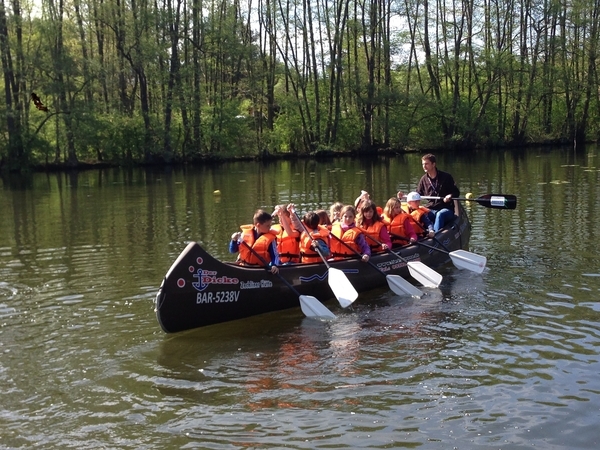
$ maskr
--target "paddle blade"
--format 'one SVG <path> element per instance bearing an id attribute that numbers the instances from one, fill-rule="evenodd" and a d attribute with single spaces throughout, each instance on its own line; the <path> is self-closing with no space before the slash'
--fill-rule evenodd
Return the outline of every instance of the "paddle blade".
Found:
<path id="1" fill-rule="evenodd" d="M 354 302 L 358 296 L 357 292 L 346 276 L 341 270 L 330 267 L 328 271 L 328 283 L 338 301 L 343 308 L 346 308 Z"/>
<path id="2" fill-rule="evenodd" d="M 500 209 L 515 209 L 517 204 L 517 197 L 514 195 L 506 194 L 485 194 L 474 199 L 471 201 L 475 201 L 481 205 L 489 208 Z"/>
<path id="3" fill-rule="evenodd" d="M 397 295 L 403 295 L 407 294 L 413 297 L 417 298 L 421 298 L 424 293 L 416 287 L 406 280 L 398 275 L 392 275 L 386 275 L 386 279 L 391 290 Z"/>
<path id="4" fill-rule="evenodd" d="M 316 298 L 312 296 L 304 295 L 300 295 L 299 299 L 302 312 L 308 317 L 314 317 L 326 319 L 334 319 L 336 318 L 335 314 L 326 307 Z"/>
<path id="5" fill-rule="evenodd" d="M 437 288 L 441 283 L 443 278 L 441 274 L 437 272 L 423 263 L 419 261 L 411 261 L 407 263 L 410 275 L 417 281 L 426 287 Z"/>
<path id="6" fill-rule="evenodd" d="M 456 267 L 460 269 L 464 269 L 469 270 L 481 274 L 485 268 L 487 260 L 485 256 L 483 256 L 470 252 L 463 250 L 457 250 L 449 253 L 453 263 Z"/>

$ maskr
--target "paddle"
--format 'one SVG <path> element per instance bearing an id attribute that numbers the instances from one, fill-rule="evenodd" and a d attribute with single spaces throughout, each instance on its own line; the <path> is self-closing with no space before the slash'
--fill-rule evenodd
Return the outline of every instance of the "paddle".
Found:
<path id="1" fill-rule="evenodd" d="M 463 250 L 450 251 L 431 246 L 420 241 L 417 241 L 416 244 L 445 253 L 449 255 L 453 263 L 457 268 L 469 270 L 481 274 L 485 268 L 487 260 L 486 257 L 470 252 Z M 407 238 L 395 235 L 392 235 L 406 241 L 410 241 Z"/>
<path id="2" fill-rule="evenodd" d="M 386 279 L 390 288 L 395 294 L 400 295 L 408 294 L 416 298 L 423 297 L 424 293 L 399 275 L 387 274 L 370 261 L 367 261 L 373 268 L 386 277 Z M 345 246 L 358 256 L 361 257 L 360 253 L 346 243 L 344 241 L 333 234 L 330 235 Z"/>
<path id="3" fill-rule="evenodd" d="M 423 285 L 422 286 L 435 288 L 439 286 L 443 278 L 441 274 L 419 261 L 408 261 L 399 254 L 388 248 L 387 251 L 394 255 L 402 261 L 405 262 L 409 270 L 410 275 Z M 380 246 L 383 244 L 371 236 L 365 233 L 367 237 Z"/>
<path id="4" fill-rule="evenodd" d="M 476 198 L 471 198 L 468 193 L 467 196 L 463 198 L 452 198 L 452 200 L 469 201 L 473 201 L 485 207 L 497 209 L 515 209 L 517 204 L 517 198 L 515 195 L 505 194 L 488 194 L 482 195 Z M 421 199 L 434 199 L 438 200 L 444 197 L 428 196 L 421 196 Z"/>
<path id="5" fill-rule="evenodd" d="M 334 319 L 336 318 L 335 314 L 322 304 L 316 297 L 307 295 L 301 295 L 279 272 L 275 274 L 290 288 L 290 290 L 299 297 L 301 309 L 307 317 L 318 317 L 330 319 Z M 267 261 L 249 245 L 244 241 L 239 242 L 246 246 L 264 265 L 264 267 L 269 273 L 273 273 L 269 270 Z"/>
<path id="6" fill-rule="evenodd" d="M 341 270 L 331 267 L 323 255 L 314 239 L 302 220 L 300 218 L 294 208 L 292 211 L 311 240 L 313 242 L 315 251 L 318 253 L 328 270 L 328 283 L 335 296 L 343 309 L 349 306 L 355 301 L 358 296 L 357 292 L 345 274 Z"/>

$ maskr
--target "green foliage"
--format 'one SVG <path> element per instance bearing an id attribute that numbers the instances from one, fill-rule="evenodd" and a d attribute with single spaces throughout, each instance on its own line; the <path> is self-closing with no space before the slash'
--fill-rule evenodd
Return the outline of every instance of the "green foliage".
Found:
<path id="1" fill-rule="evenodd" d="M 299 148 L 303 148 L 303 128 L 300 116 L 293 110 L 286 109 L 280 115 L 274 123 L 273 132 L 269 134 L 268 145 L 269 148 L 278 153 L 297 153 Z"/>
<path id="2" fill-rule="evenodd" d="M 98 123 L 99 127 L 97 134 L 102 150 L 108 160 L 128 164 L 143 160 L 143 154 L 145 139 L 144 125 L 143 118 L 139 116 L 130 117 L 115 114 L 104 118 Z"/>
<path id="3" fill-rule="evenodd" d="M 132 2 L 99 4 L 81 3 L 80 18 L 67 2 L 61 16 L 56 3 L 39 17 L 22 16 L 24 41 L 17 40 L 13 9 L 7 10 L 7 39 L 11 65 L 2 69 L 21 84 L 10 83 L 7 90 L 20 125 L 3 129 L 0 157 L 12 165 L 53 161 L 57 147 L 63 157 L 71 134 L 79 161 L 100 159 L 124 164 L 171 159 L 251 157 L 269 154 L 308 154 L 318 150 L 347 151 L 361 147 L 366 120 L 372 108 L 370 137 L 377 144 L 387 139 L 392 148 L 423 148 L 501 145 L 516 139 L 532 142 L 569 139 L 583 128 L 591 139 L 600 135 L 600 97 L 594 65 L 599 40 L 600 16 L 589 2 L 562 5 L 533 2 L 524 22 L 503 3 L 491 10 L 478 4 L 429 12 L 430 57 L 425 59 L 423 9 L 413 2 L 390 4 L 365 4 L 363 8 L 349 8 L 347 19 L 334 3 L 293 2 L 293 8 L 284 11 L 265 8 L 251 11 L 251 2 L 223 0 L 202 3 L 197 19 L 192 13 L 193 2 L 184 10 L 173 10 L 170 3 Z M 36 91 L 55 116 L 39 127 L 47 116 L 32 107 L 29 94 Z M 387 29 L 387 13 L 410 18 L 413 29 Z M 303 42 L 308 33 L 306 17 L 310 5 L 316 42 Z M 332 70 L 334 35 L 341 50 L 340 66 Z M 169 110 L 171 150 L 163 148 Z M 173 39 L 180 59 L 171 67 Z M 268 123 L 268 105 L 274 113 L 272 129 Z M 194 125 L 200 124 L 199 140 L 194 142 Z M 0 103 L 0 115 L 5 117 L 9 107 Z M 458 20 L 466 25 L 459 30 L 450 25 Z M 147 98 L 148 112 L 142 110 L 142 100 Z M 389 79 L 385 68 L 395 64 Z M 8 51 L 3 49 L 2 61 L 8 61 Z M 392 61 L 385 61 L 388 44 Z M 328 15 L 315 14 L 326 7 Z M 466 20 L 467 10 L 475 20 Z M 442 35 L 443 43 L 432 41 Z"/>
<path id="4" fill-rule="evenodd" d="M 255 155 L 256 151 L 253 141 L 255 134 L 253 131 L 254 122 L 253 117 L 246 115 L 239 114 L 240 108 L 240 102 L 236 100 L 224 100 L 222 103 L 214 107 L 204 107 L 202 116 L 206 119 L 203 122 L 203 135 L 205 139 L 206 146 L 209 150 L 208 156 L 216 158 L 228 158 L 236 155 L 245 156 Z"/>
<path id="5" fill-rule="evenodd" d="M 37 165 L 45 164 L 47 162 L 53 162 L 55 149 L 51 142 L 42 134 L 33 134 L 29 133 L 24 136 L 25 149 L 25 153 L 28 157 L 29 163 Z"/>
<path id="6" fill-rule="evenodd" d="M 357 149 L 361 140 L 364 125 L 361 118 L 359 116 L 355 111 L 349 111 L 345 114 L 343 114 L 338 126 L 337 139 L 332 149 L 335 151 L 345 151 Z"/>

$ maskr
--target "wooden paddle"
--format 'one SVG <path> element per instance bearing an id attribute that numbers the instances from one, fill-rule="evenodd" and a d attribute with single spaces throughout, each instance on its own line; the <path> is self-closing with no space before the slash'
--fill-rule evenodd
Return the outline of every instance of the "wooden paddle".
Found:
<path id="1" fill-rule="evenodd" d="M 402 261 L 405 262 L 409 270 L 410 275 L 423 285 L 422 286 L 435 288 L 439 286 L 443 278 L 441 274 L 419 261 L 409 261 L 389 248 L 386 251 L 394 255 Z M 367 237 L 380 246 L 383 244 L 371 236 L 365 233 Z"/>
<path id="2" fill-rule="evenodd" d="M 294 208 L 292 211 L 311 240 L 313 242 L 315 251 L 318 253 L 328 270 L 328 283 L 340 305 L 343 309 L 349 306 L 358 298 L 358 293 L 345 274 L 341 270 L 331 267 L 328 263 L 311 234 L 295 210 Z"/>
<path id="3" fill-rule="evenodd" d="M 395 294 L 400 295 L 408 294 L 416 298 L 421 298 L 424 294 L 423 292 L 403 278 L 401 276 L 392 274 L 387 274 L 370 261 L 366 262 L 380 273 L 385 276 L 390 288 Z M 333 234 L 331 236 L 340 242 L 358 256 L 361 257 L 360 253 L 346 243 L 344 241 Z"/>
<path id="4" fill-rule="evenodd" d="M 488 194 L 482 195 L 476 198 L 470 198 L 468 193 L 466 198 L 452 198 L 452 200 L 469 201 L 473 201 L 485 207 L 497 209 L 515 209 L 517 204 L 517 198 L 515 195 L 505 194 Z M 434 199 L 436 200 L 443 199 L 443 197 L 429 196 L 421 196 L 421 199 Z"/>
<path id="5" fill-rule="evenodd" d="M 307 295 L 301 295 L 279 272 L 274 275 L 277 275 L 288 287 L 293 293 L 299 297 L 301 309 L 307 317 L 317 317 L 331 319 L 335 319 L 336 315 L 320 302 L 316 297 Z M 265 269 L 270 273 L 273 273 L 269 270 L 267 261 L 250 246 L 245 241 L 241 241 L 240 244 L 245 245 L 263 264 Z"/>
<path id="6" fill-rule="evenodd" d="M 480 255 L 463 250 L 450 251 L 431 246 L 418 240 L 415 244 L 448 254 L 450 257 L 453 263 L 457 268 L 469 270 L 481 274 L 485 268 L 487 260 L 485 256 Z M 409 239 L 404 237 L 392 234 L 394 236 L 405 241 L 409 241 Z"/>

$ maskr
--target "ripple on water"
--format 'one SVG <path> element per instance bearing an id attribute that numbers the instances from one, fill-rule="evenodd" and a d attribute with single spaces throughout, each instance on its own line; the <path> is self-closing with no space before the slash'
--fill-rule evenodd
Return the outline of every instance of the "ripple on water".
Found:
<path id="1" fill-rule="evenodd" d="M 8 300 L 12 300 L 18 293 L 20 289 L 20 287 L 16 285 L 14 285 L 4 282 L 0 282 L 0 298 L 5 298 Z"/>
<path id="2" fill-rule="evenodd" d="M 574 298 L 571 296 L 566 294 L 560 293 L 551 292 L 547 292 L 546 294 L 551 297 L 562 299 L 567 299 L 571 300 Z"/>
<path id="3" fill-rule="evenodd" d="M 81 303 L 85 300 L 83 294 L 72 294 L 74 295 L 69 295 L 54 297 L 54 300 L 62 303 L 66 305 Z"/>
<path id="4" fill-rule="evenodd" d="M 589 308 L 591 310 L 600 313 L 600 302 L 580 302 L 579 305 L 581 307 Z"/>

